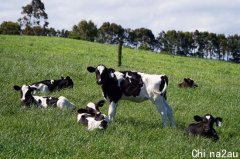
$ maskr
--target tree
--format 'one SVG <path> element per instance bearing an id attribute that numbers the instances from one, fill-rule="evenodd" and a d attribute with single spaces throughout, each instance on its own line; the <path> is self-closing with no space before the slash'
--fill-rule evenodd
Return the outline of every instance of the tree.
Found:
<path id="1" fill-rule="evenodd" d="M 51 27 L 52 28 L 46 29 L 46 35 L 49 36 L 57 36 L 57 33 L 55 29 Z"/>
<path id="2" fill-rule="evenodd" d="M 175 55 L 177 54 L 177 32 L 174 30 L 169 30 L 171 31 L 167 31 L 165 35 L 166 43 L 166 50 L 171 53 Z"/>
<path id="3" fill-rule="evenodd" d="M 165 31 L 161 31 L 163 32 L 160 32 L 156 38 L 156 46 L 159 51 L 167 51 L 167 41 L 165 37 L 166 34 Z"/>
<path id="4" fill-rule="evenodd" d="M 20 26 L 17 22 L 5 21 L 0 25 L 0 34 L 9 34 L 16 35 L 20 33 Z"/>
<path id="5" fill-rule="evenodd" d="M 137 42 L 134 42 L 134 33 L 132 29 L 128 28 L 126 29 L 124 29 L 123 34 L 123 41 L 124 45 L 129 47 L 132 48 L 136 48 L 137 46 Z"/>
<path id="6" fill-rule="evenodd" d="M 24 16 L 23 17 L 18 19 L 18 21 L 20 25 L 21 29 L 23 29 L 23 30 L 27 28 L 29 31 L 29 27 L 31 28 L 35 35 L 40 34 L 38 33 L 37 33 L 35 29 L 39 29 L 39 27 L 42 27 L 42 35 L 45 35 L 46 28 L 48 25 L 49 24 L 47 20 L 48 18 L 48 16 L 46 12 L 45 13 L 45 8 L 44 3 L 41 2 L 41 0 L 32 0 L 31 4 L 27 4 L 27 5 L 22 7 L 23 11 L 20 13 Z"/>
<path id="7" fill-rule="evenodd" d="M 240 63 L 240 37 L 237 35 L 232 35 L 234 36 L 230 36 L 228 37 L 229 43 L 228 42 L 229 51 L 232 57 L 231 61 L 238 63 Z"/>
<path id="8" fill-rule="evenodd" d="M 78 25 L 74 25 L 71 32 L 70 33 L 69 37 L 74 39 L 78 39 L 90 41 L 94 41 L 96 39 L 97 35 L 97 28 L 96 26 L 91 20 L 87 22 L 86 20 L 82 20 Z"/>
<path id="9" fill-rule="evenodd" d="M 228 49 L 227 44 L 227 40 L 224 34 L 219 34 L 217 38 L 219 42 L 219 52 L 218 59 L 220 60 L 222 60 L 220 59 L 225 60 L 226 53 Z"/>
<path id="10" fill-rule="evenodd" d="M 118 25 L 115 23 L 104 22 L 100 28 L 98 30 L 98 36 L 97 41 L 103 43 L 114 44 L 118 44 L 119 42 L 119 38 L 122 38 L 123 36 L 124 30 L 121 25 Z"/>
<path id="11" fill-rule="evenodd" d="M 134 41 L 138 42 L 138 46 L 143 49 L 149 50 L 151 49 L 153 44 L 154 44 L 155 40 L 154 33 L 153 35 L 152 31 L 146 28 L 138 28 L 133 31 L 134 35 Z"/>

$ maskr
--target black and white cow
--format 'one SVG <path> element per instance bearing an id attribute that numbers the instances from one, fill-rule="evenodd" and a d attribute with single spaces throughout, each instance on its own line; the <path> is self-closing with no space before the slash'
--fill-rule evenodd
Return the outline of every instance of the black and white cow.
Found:
<path id="1" fill-rule="evenodd" d="M 102 100 L 96 103 L 96 104 L 91 102 L 87 104 L 86 108 L 81 108 L 77 111 L 78 113 L 77 118 L 77 122 L 82 124 L 88 127 L 88 130 L 101 129 L 106 129 L 108 125 L 109 121 L 107 116 L 106 115 L 101 113 L 99 109 L 100 106 L 101 108 L 104 104 L 104 101 Z"/>
<path id="2" fill-rule="evenodd" d="M 146 100 L 150 100 L 154 104 L 155 104 L 159 113 L 161 114 L 163 125 L 165 128 L 167 125 L 167 117 L 168 117 L 173 127 L 176 127 L 173 115 L 172 114 L 172 110 L 166 100 L 166 91 L 168 84 L 168 79 L 166 75 L 162 75 L 148 74 L 138 72 L 128 71 L 124 71 L 120 72 L 102 65 L 98 65 L 97 67 L 88 66 L 87 69 L 90 73 L 95 73 L 96 75 L 97 85 L 101 85 L 102 89 L 103 95 L 110 103 L 108 111 L 108 115 L 110 120 L 114 120 L 113 119 L 116 113 L 117 105 L 120 99 L 127 100 L 131 100 L 137 102 L 141 102 Z"/>
<path id="3" fill-rule="evenodd" d="M 36 89 L 37 88 L 26 85 L 20 86 L 15 85 L 13 88 L 17 91 L 19 91 L 21 96 L 21 104 L 24 106 L 28 106 L 35 105 L 46 108 L 49 107 L 58 107 L 62 109 L 63 108 L 71 109 L 75 109 L 75 107 L 73 103 L 72 103 L 66 98 L 62 96 L 58 97 L 59 98 L 53 97 L 38 96 L 34 96 L 33 97 L 32 92 L 36 90 Z"/>
<path id="4" fill-rule="evenodd" d="M 217 133 L 213 127 L 214 123 L 216 122 L 217 127 L 220 127 L 222 124 L 222 118 L 218 117 L 214 118 L 211 114 L 207 114 L 202 117 L 198 116 L 199 115 L 194 116 L 194 120 L 198 122 L 199 123 L 194 123 L 190 124 L 186 130 L 188 134 L 196 136 L 201 136 L 212 139 L 216 141 L 219 139 Z"/>
<path id="5" fill-rule="evenodd" d="M 68 76 L 66 77 L 61 77 L 61 79 L 53 80 L 45 80 L 37 82 L 31 84 L 30 86 L 33 88 L 33 87 L 36 88 L 34 92 L 35 94 L 35 91 L 39 91 L 43 93 L 49 93 L 55 90 L 59 90 L 65 88 L 71 88 L 73 87 L 73 83 L 72 79 Z"/>

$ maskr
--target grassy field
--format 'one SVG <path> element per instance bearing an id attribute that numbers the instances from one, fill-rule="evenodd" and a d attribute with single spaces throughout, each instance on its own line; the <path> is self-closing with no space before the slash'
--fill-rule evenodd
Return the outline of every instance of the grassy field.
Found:
<path id="1" fill-rule="evenodd" d="M 210 158 L 210 152 L 233 153 L 240 155 L 240 128 L 239 124 L 240 118 L 240 65 L 231 63 L 208 60 L 173 56 L 123 48 L 123 66 L 117 68 L 117 46 L 99 44 L 62 38 L 21 36 L 0 36 L 0 41 L 0 123 L 0 158 L 48 158 L 136 158 L 150 158 L 154 159 L 163 158 L 190 158 L 198 156 L 196 151 L 203 152 L 198 157 Z M 75 88 L 52 93 L 51 96 L 65 96 L 79 108 L 84 107 L 90 101 L 95 101 L 102 99 L 100 87 L 95 84 L 95 76 L 86 72 L 86 67 L 90 65 L 95 66 L 101 64 L 120 70 L 134 70 L 148 73 L 167 74 L 169 78 L 168 100 L 174 111 L 177 128 L 162 128 L 161 120 L 155 106 L 148 101 L 141 103 L 135 103 L 127 101 L 120 101 L 115 120 L 106 130 L 89 132 L 85 127 L 76 123 L 76 113 L 61 109 L 20 108 L 19 93 L 13 90 L 13 85 L 27 84 L 46 79 L 55 79 L 68 75 L 74 80 Z M 221 139 L 216 143 L 207 139 L 188 137 L 183 130 L 193 121 L 193 115 L 202 115 L 209 113 L 223 118 L 224 122 L 222 128 L 215 128 Z M 181 89 L 176 86 L 185 77 L 191 77 L 196 80 L 199 87 L 195 89 Z M 108 107 L 107 103 L 101 110 L 106 114 Z"/>

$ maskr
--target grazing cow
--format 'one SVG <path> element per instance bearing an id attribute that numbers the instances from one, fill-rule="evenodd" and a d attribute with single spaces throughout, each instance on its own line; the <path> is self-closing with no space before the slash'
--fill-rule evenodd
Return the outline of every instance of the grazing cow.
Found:
<path id="1" fill-rule="evenodd" d="M 218 117 L 214 118 L 211 114 L 207 114 L 202 117 L 198 116 L 199 115 L 194 116 L 194 120 L 198 122 L 199 123 L 194 123 L 190 124 L 186 130 L 188 134 L 196 136 L 202 136 L 208 138 L 210 138 L 216 141 L 219 139 L 219 138 L 214 128 L 213 127 L 215 121 L 218 128 L 219 127 L 220 127 L 222 123 L 222 118 Z"/>
<path id="2" fill-rule="evenodd" d="M 184 78 L 182 82 L 183 83 L 179 83 L 178 86 L 182 88 L 188 88 L 186 87 L 194 88 L 199 86 L 194 82 L 194 80 L 190 78 Z"/>
<path id="3" fill-rule="evenodd" d="M 85 109 L 81 108 L 78 110 L 77 121 L 77 122 L 82 124 L 88 127 L 88 130 L 101 129 L 106 129 L 108 125 L 109 122 L 108 117 L 100 112 L 99 107 L 102 107 L 104 105 L 104 101 L 102 100 L 95 104 L 91 102 L 87 104 L 86 108 Z"/>
<path id="4" fill-rule="evenodd" d="M 97 67 L 88 66 L 87 69 L 90 73 L 96 73 L 96 80 L 98 85 L 101 85 L 102 89 L 103 95 L 110 103 L 108 111 L 109 120 L 113 120 L 116 113 L 117 105 L 120 99 L 127 100 L 131 100 L 137 102 L 141 102 L 146 100 L 150 100 L 154 104 L 156 105 L 158 111 L 162 117 L 163 126 L 166 127 L 167 125 L 167 116 L 169 119 L 173 127 L 176 127 L 171 108 L 168 104 L 166 100 L 166 91 L 168 83 L 168 79 L 166 75 L 161 75 L 147 74 L 138 72 L 128 71 L 124 71 L 120 72 L 102 65 L 98 65 Z"/>
<path id="5" fill-rule="evenodd" d="M 47 107 L 58 107 L 62 109 L 62 108 L 75 109 L 75 107 L 73 103 L 72 103 L 66 98 L 62 96 L 58 97 L 59 98 L 53 97 L 37 96 L 33 96 L 32 93 L 37 88 L 25 85 L 24 85 L 21 87 L 16 85 L 13 87 L 16 91 L 20 91 L 21 97 L 21 104 L 25 106 L 37 105 L 38 106 L 46 108 Z"/>
<path id="6" fill-rule="evenodd" d="M 32 87 L 36 88 L 34 92 L 35 95 L 35 91 L 39 91 L 45 93 L 49 93 L 55 90 L 59 90 L 65 88 L 71 88 L 73 87 L 73 83 L 72 79 L 68 76 L 66 77 L 61 77 L 61 79 L 55 80 L 45 80 L 37 82 L 36 82 L 30 85 Z"/>

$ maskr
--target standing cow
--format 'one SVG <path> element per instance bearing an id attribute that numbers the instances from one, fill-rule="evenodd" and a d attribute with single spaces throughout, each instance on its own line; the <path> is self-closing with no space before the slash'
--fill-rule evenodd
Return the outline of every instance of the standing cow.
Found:
<path id="1" fill-rule="evenodd" d="M 169 119 L 173 127 L 176 127 L 173 115 L 172 114 L 172 110 L 166 100 L 166 91 L 168 84 L 168 79 L 166 75 L 162 75 L 148 74 L 138 72 L 128 71 L 124 71 L 120 72 L 102 65 L 98 65 L 97 67 L 90 66 L 86 69 L 91 73 L 95 73 L 96 77 L 97 85 L 101 85 L 103 94 L 106 100 L 108 100 L 110 103 L 108 111 L 109 120 L 113 120 L 116 114 L 117 104 L 121 99 L 125 100 L 129 100 L 137 102 L 141 102 L 146 100 L 150 100 L 154 104 L 155 104 L 159 113 L 161 114 L 163 126 L 166 127 L 167 125 L 167 118 Z"/>

